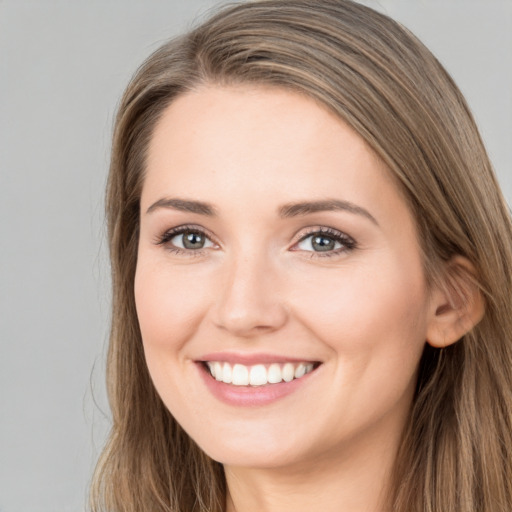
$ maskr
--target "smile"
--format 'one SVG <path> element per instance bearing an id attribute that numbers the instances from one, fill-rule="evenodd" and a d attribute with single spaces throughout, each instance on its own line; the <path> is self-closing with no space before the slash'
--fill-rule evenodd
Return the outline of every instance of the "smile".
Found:
<path id="1" fill-rule="evenodd" d="M 270 384 L 278 384 L 282 382 L 289 382 L 301 378 L 305 375 L 313 371 L 315 367 L 314 363 L 308 362 L 300 362 L 296 363 L 288 362 L 283 364 L 277 363 L 272 363 L 268 365 L 260 364 L 249 366 L 241 364 L 231 364 L 227 362 L 213 361 L 207 361 L 206 365 L 210 373 L 217 381 L 236 386 L 264 386 Z"/>

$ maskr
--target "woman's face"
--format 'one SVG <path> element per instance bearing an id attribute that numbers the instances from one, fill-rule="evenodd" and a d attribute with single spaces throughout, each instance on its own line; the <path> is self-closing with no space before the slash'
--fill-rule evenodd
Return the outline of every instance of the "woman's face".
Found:
<path id="1" fill-rule="evenodd" d="M 279 467 L 340 457 L 362 446 L 395 446 L 411 403 L 417 370 L 432 312 L 413 217 L 384 165 L 352 129 L 310 99 L 286 90 L 257 87 L 209 87 L 184 94 L 170 105 L 157 125 L 150 144 L 141 201 L 141 226 L 135 286 L 136 304 L 148 367 L 157 390 L 174 417 L 207 454 L 226 465 L 253 467 Z"/>

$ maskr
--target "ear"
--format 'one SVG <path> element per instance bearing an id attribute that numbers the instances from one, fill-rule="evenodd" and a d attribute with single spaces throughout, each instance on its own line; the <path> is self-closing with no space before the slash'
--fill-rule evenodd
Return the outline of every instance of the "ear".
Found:
<path id="1" fill-rule="evenodd" d="M 444 348 L 456 342 L 480 322 L 484 315 L 485 309 L 485 304 L 483 296 L 477 282 L 475 268 L 469 260 L 461 256 L 456 256 L 447 262 L 443 273 L 440 282 L 436 284 L 431 296 L 431 309 L 427 332 L 427 341 L 429 345 L 438 348 Z"/>

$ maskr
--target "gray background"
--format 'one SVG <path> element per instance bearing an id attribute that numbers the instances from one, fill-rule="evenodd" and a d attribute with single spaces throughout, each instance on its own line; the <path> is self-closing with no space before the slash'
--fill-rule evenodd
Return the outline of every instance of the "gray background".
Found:
<path id="1" fill-rule="evenodd" d="M 120 93 L 138 64 L 167 37 L 188 27 L 193 19 L 217 2 L 212 1 L 72 0 L 0 0 L 0 428 L 0 512 L 67 512 L 84 510 L 88 482 L 108 425 L 108 410 L 103 388 L 104 355 L 108 331 L 109 307 L 109 279 L 103 225 L 103 189 L 106 177 L 112 119 Z M 413 30 L 440 58 L 463 90 L 477 119 L 508 201 L 512 201 L 512 0 L 371 0 L 363 2 L 390 14 Z"/>

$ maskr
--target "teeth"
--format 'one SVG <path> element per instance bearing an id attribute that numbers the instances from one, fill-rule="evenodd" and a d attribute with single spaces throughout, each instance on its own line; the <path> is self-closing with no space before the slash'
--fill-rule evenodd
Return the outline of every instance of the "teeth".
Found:
<path id="1" fill-rule="evenodd" d="M 294 363 L 288 362 L 283 365 L 276 363 L 272 363 L 268 367 L 262 364 L 258 364 L 250 367 L 240 364 L 231 365 L 230 363 L 214 361 L 215 362 L 206 362 L 212 376 L 218 381 L 237 386 L 260 386 L 268 384 L 275 384 L 283 381 L 288 382 L 302 377 L 306 374 L 312 371 L 314 367 L 313 363 Z"/>
<path id="2" fill-rule="evenodd" d="M 267 384 L 267 372 L 265 366 L 260 364 L 261 365 L 256 365 L 251 367 L 249 377 L 249 384 L 253 386 L 259 386 Z"/>
<path id="3" fill-rule="evenodd" d="M 222 364 L 219 362 L 215 362 L 214 365 L 214 373 L 216 380 L 221 381 L 222 381 L 223 373 L 222 369 L 223 371 Z"/>
<path id="4" fill-rule="evenodd" d="M 302 364 L 302 363 L 298 365 L 295 370 L 294 375 L 295 378 L 299 378 L 303 376 L 305 374 L 306 368 L 305 364 Z"/>
<path id="5" fill-rule="evenodd" d="M 286 363 L 284 366 L 282 371 L 283 379 L 286 382 L 290 382 L 294 379 L 294 375 L 295 369 L 292 363 Z"/>
<path id="6" fill-rule="evenodd" d="M 222 380 L 224 383 L 228 383 L 228 384 L 232 382 L 232 369 L 230 364 L 226 363 L 224 363 L 223 367 Z"/>
<path id="7" fill-rule="evenodd" d="M 234 364 L 232 372 L 232 384 L 239 386 L 244 386 L 249 385 L 249 371 L 247 367 L 243 365 L 239 364 Z"/>
<path id="8" fill-rule="evenodd" d="M 282 375 L 281 368 L 279 364 L 273 363 L 275 364 L 271 364 L 268 370 L 268 378 L 267 376 L 268 383 L 278 383 L 282 381 Z"/>

